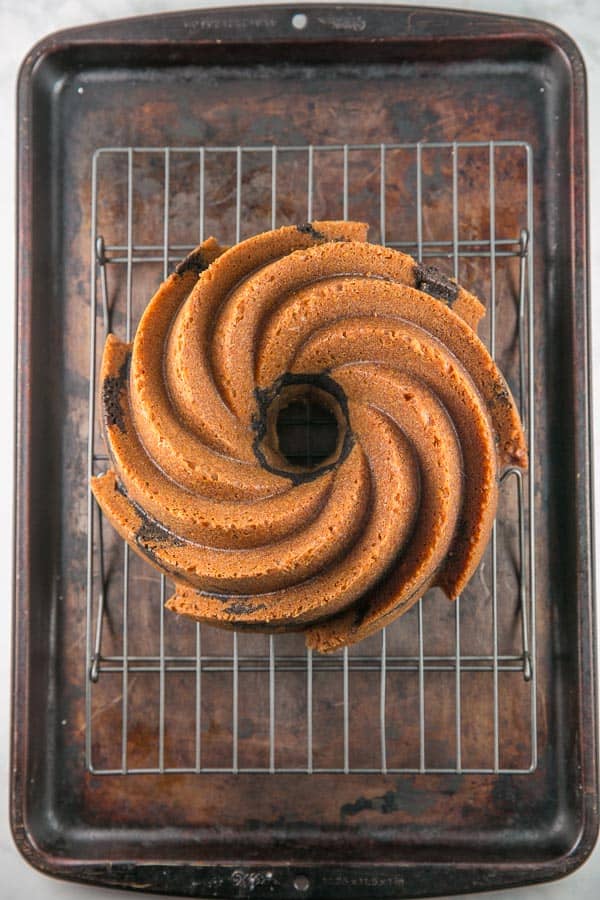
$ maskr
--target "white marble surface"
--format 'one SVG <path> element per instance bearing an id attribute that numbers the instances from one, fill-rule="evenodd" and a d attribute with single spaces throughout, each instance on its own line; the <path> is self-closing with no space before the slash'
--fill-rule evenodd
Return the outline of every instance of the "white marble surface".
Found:
<path id="1" fill-rule="evenodd" d="M 16 71 L 27 50 L 47 32 L 106 19 L 178 9 L 235 5 L 201 0 L 18 0 L 0 0 L 0 108 L 4 134 L 0 147 L 0 171 L 6 174 L 0 181 L 0 213 L 1 243 L 7 278 L 0 312 L 0 422 L 12 422 L 13 410 L 14 328 L 13 271 L 14 227 L 14 96 Z M 587 65 L 590 92 L 592 289 L 600 290 L 600 117 L 593 109 L 600 110 L 600 3 L 595 0 L 471 0 L 441 2 L 422 0 L 425 6 L 455 6 L 467 9 L 525 15 L 553 22 L 571 34 L 582 49 Z M 6 426 L 4 439 L 0 444 L 0 471 L 6 474 L 0 481 L 0 567 L 3 602 L 0 608 L 0 680 L 3 701 L 0 705 L 0 808 L 7 810 L 10 656 L 10 626 L 12 502 L 12 436 Z M 0 900 L 28 897 L 44 900 L 57 898 L 87 900 L 103 897 L 132 897 L 131 893 L 113 892 L 50 880 L 30 868 L 17 853 L 10 836 L 7 814 L 0 815 Z M 518 890 L 479 895 L 498 900 L 547 900 L 576 896 L 581 900 L 592 900 L 600 896 L 600 845 L 586 865 L 565 881 Z M 597 378 L 600 371 L 599 308 L 598 304 L 593 314 L 595 389 L 596 446 L 600 448 L 600 391 Z"/>

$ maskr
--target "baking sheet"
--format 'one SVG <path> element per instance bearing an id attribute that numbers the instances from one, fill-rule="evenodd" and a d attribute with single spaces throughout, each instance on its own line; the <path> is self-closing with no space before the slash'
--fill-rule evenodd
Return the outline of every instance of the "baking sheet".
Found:
<path id="1" fill-rule="evenodd" d="M 308 879 L 308 890 L 332 896 L 422 894 L 510 884 L 556 876 L 586 856 L 597 828 L 590 603 L 584 132 L 582 67 L 577 51 L 564 36 L 545 26 L 495 17 L 370 7 L 346 12 L 311 11 L 301 36 L 291 25 L 292 10 L 228 11 L 102 26 L 48 41 L 21 76 L 21 109 L 30 112 L 21 129 L 20 440 L 17 593 L 15 780 L 13 786 L 13 822 L 22 846 L 42 868 L 102 883 L 139 883 L 165 891 L 230 896 L 252 885 L 256 895 L 288 895 L 299 874 Z M 258 143 L 519 139 L 531 143 L 535 164 L 536 410 L 537 465 L 536 510 L 538 720 L 539 764 L 531 775 L 291 776 L 131 776 L 99 779 L 86 771 L 83 753 L 85 522 L 85 468 L 90 206 L 90 161 L 96 147 L 176 144 L 240 143 L 240 133 Z"/>

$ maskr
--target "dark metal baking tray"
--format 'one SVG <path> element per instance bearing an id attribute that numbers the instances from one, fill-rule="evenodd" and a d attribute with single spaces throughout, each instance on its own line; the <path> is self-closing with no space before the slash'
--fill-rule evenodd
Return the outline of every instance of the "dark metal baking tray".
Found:
<path id="1" fill-rule="evenodd" d="M 17 847 L 39 870 L 70 879 L 193 896 L 423 896 L 545 881 L 568 873 L 589 855 L 598 830 L 595 691 L 595 620 L 592 602 L 585 73 L 580 53 L 568 36 L 547 24 L 501 16 L 391 6 L 258 7 L 152 16 L 54 34 L 37 45 L 24 62 L 19 84 L 17 501 L 11 819 Z M 157 148 L 159 162 L 150 160 L 143 201 L 152 200 L 167 148 L 336 147 L 342 155 L 366 148 L 359 164 L 364 190 L 351 193 L 344 210 L 355 215 L 376 191 L 386 150 L 389 230 L 414 215 L 411 196 L 427 190 L 432 205 L 412 252 L 436 249 L 485 295 L 487 274 L 511 241 L 498 246 L 489 221 L 483 226 L 468 212 L 480 209 L 492 156 L 510 220 L 510 192 L 518 194 L 523 165 L 501 148 L 525 147 L 530 166 L 531 221 L 535 224 L 535 254 L 530 244 L 532 329 L 528 330 L 536 452 L 532 487 L 536 528 L 531 534 L 536 577 L 528 608 L 537 612 L 530 655 L 522 654 L 524 684 L 532 664 L 537 686 L 533 695 L 533 745 L 513 723 L 517 702 L 499 707 L 496 697 L 496 748 L 498 727 L 506 739 L 492 766 L 444 765 L 451 732 L 447 714 L 432 723 L 426 764 L 368 769 L 371 719 L 350 721 L 366 760 L 362 770 L 320 772 L 225 771 L 196 774 L 182 764 L 183 748 L 169 748 L 179 764 L 158 773 L 91 765 L 85 708 L 90 699 L 89 621 L 85 619 L 90 275 L 95 293 L 102 275 L 93 256 L 90 264 L 92 162 L 100 148 Z M 462 674 L 464 746 L 483 759 L 492 744 L 481 724 L 476 674 Z M 448 669 L 458 685 L 461 674 L 450 649 L 425 671 L 422 655 L 406 668 L 422 680 L 425 673 L 430 704 L 454 717 L 454 704 L 436 671 Z M 142 759 L 156 721 L 151 703 L 133 699 L 124 755 Z M 437 222 L 452 232 L 452 156 L 438 163 L 424 155 L 436 146 L 468 154 L 459 173 L 463 198 L 449 250 L 435 233 Z M 498 304 L 497 353 L 513 384 L 519 386 L 514 315 Z M 389 691 L 405 718 L 396 724 L 395 749 L 418 744 L 424 717 L 401 696 Z M 121 721 L 108 694 L 95 712 L 106 737 L 122 744 Z M 475 586 L 462 611 L 476 634 L 489 612 Z M 311 206 L 315 217 L 342 213 L 330 205 L 331 168 Z M 128 598 L 134 635 L 150 628 L 142 593 Z M 526 247 L 518 244 L 498 287 L 504 296 L 518 275 Z M 292 215 L 299 163 L 289 169 L 281 214 Z M 425 640 L 445 641 L 443 612 L 438 623 L 424 612 Z M 496 654 L 481 670 L 497 682 L 505 677 Z M 267 744 L 263 736 L 249 737 L 248 750 L 258 755 Z M 251 193 L 261 190 L 261 164 L 254 163 Z M 364 693 L 357 713 L 369 717 L 372 694 Z M 402 153 L 417 153 L 420 183 Z M 289 728 L 297 711 L 294 706 L 277 711 Z M 178 211 L 185 221 L 185 184 L 177 192 Z M 99 215 L 118 215 L 104 193 Z M 260 203 L 249 211 L 257 220 L 246 222 L 258 231 Z M 505 574 L 498 583 L 502 625 Z M 124 181 L 114 155 L 114 181 Z"/>

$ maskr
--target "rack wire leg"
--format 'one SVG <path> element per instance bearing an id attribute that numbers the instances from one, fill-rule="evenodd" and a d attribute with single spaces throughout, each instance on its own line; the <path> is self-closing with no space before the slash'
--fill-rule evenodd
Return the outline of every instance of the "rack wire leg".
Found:
<path id="1" fill-rule="evenodd" d="M 101 656 L 101 644 L 106 601 L 107 583 L 104 555 L 103 526 L 102 513 L 98 504 L 94 502 L 98 516 L 98 549 L 100 573 L 100 589 L 98 599 L 98 607 L 95 631 L 94 647 L 89 670 L 89 677 L 92 682 L 98 682 Z"/>

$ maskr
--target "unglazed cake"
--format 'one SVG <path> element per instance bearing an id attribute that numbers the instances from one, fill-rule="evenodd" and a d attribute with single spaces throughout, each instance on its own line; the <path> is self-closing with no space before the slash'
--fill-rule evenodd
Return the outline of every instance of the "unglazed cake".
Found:
<path id="1" fill-rule="evenodd" d="M 175 582 L 175 591 L 166 605 L 175 612 L 215 625 L 261 631 L 304 630 L 309 647 L 326 651 L 359 641 L 404 612 L 433 584 L 455 599 L 470 579 L 485 551 L 496 512 L 499 479 L 505 466 L 527 466 L 527 453 L 520 418 L 507 384 L 475 331 L 485 308 L 476 297 L 437 270 L 393 249 L 366 243 L 367 225 L 333 221 L 286 227 L 258 235 L 225 250 L 212 238 L 196 248 L 161 286 L 143 314 L 132 345 L 108 336 L 102 361 L 101 388 L 104 433 L 113 468 L 92 480 L 92 489 L 105 514 L 129 545 Z M 331 453 L 315 465 L 300 466 L 281 452 L 278 424 L 282 409 L 304 398 L 328 411 L 337 431 Z"/>

